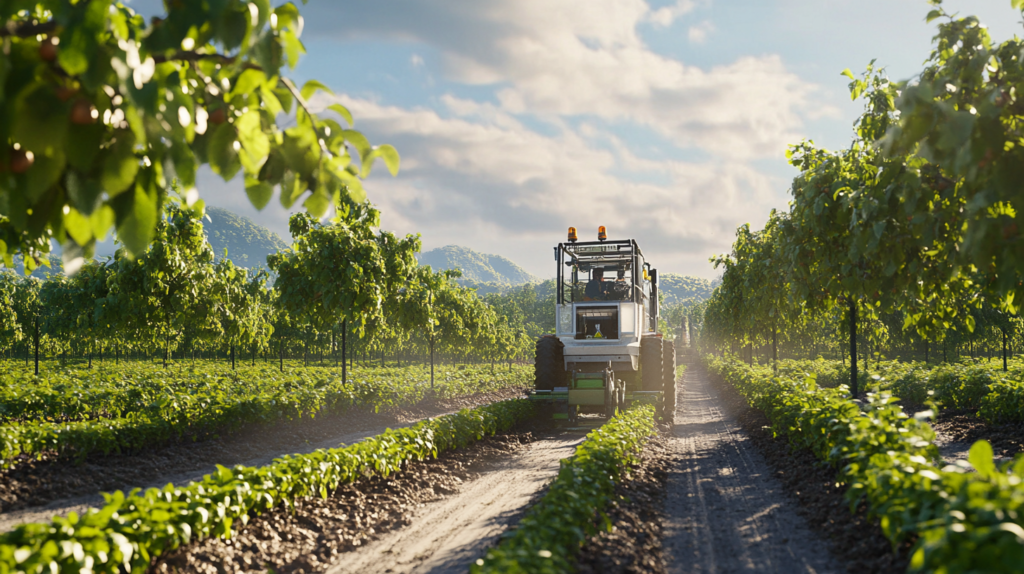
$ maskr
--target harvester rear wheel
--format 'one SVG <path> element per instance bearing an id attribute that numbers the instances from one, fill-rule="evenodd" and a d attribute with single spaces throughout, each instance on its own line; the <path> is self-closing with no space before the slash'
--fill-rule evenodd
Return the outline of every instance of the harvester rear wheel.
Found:
<path id="1" fill-rule="evenodd" d="M 565 374 L 563 351 L 564 345 L 557 337 L 549 336 L 539 338 L 536 345 L 535 366 L 535 390 L 552 390 L 556 386 L 565 386 Z"/>
<path id="2" fill-rule="evenodd" d="M 664 386 L 663 379 L 663 368 L 662 339 L 657 337 L 646 337 L 641 340 L 640 357 L 641 382 L 643 391 L 662 391 Z"/>
<path id="3" fill-rule="evenodd" d="M 671 424 L 674 419 L 674 415 L 676 408 L 676 350 L 673 341 L 663 341 L 663 382 L 664 386 L 663 417 Z"/>

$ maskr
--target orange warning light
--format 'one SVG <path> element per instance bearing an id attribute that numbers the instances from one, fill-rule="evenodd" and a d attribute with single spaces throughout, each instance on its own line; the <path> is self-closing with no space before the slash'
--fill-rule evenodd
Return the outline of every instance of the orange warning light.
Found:
<path id="1" fill-rule="evenodd" d="M 569 227 L 568 230 L 568 241 L 575 243 L 577 240 L 577 231 L 575 227 Z"/>
<path id="2" fill-rule="evenodd" d="M 598 231 L 598 237 L 599 241 L 603 241 L 607 239 L 606 229 L 605 226 L 599 226 Z"/>

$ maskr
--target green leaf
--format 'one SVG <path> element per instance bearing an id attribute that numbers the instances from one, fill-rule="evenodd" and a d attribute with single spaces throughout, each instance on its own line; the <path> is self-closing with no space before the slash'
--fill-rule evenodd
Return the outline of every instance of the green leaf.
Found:
<path id="1" fill-rule="evenodd" d="M 842 76 L 845 76 L 852 80 L 856 80 L 855 76 L 849 68 L 845 68 L 841 73 Z"/>
<path id="2" fill-rule="evenodd" d="M 247 69 L 239 76 L 227 99 L 232 99 L 239 95 L 247 95 L 259 90 L 265 84 L 267 79 L 265 74 L 262 70 Z"/>
<path id="3" fill-rule="evenodd" d="M 942 16 L 942 10 L 931 10 L 926 17 L 926 23 L 929 23 L 938 18 Z M 1013 2 L 1020 2 L 1024 1 L 1024 0 L 1013 0 Z"/>
<path id="4" fill-rule="evenodd" d="M 328 110 L 334 111 L 340 115 L 347 123 L 349 126 L 353 126 L 354 124 L 353 118 L 351 112 L 344 106 L 340 104 L 336 103 L 328 106 Z"/>
<path id="5" fill-rule="evenodd" d="M 996 473 L 996 468 L 994 462 L 994 454 L 990 443 L 985 440 L 979 440 L 972 445 L 969 452 L 968 460 L 981 477 L 990 478 Z"/>
<path id="6" fill-rule="evenodd" d="M 101 184 L 110 197 L 116 196 L 129 188 L 134 181 L 139 170 L 139 161 L 136 157 L 133 150 L 134 142 L 133 132 L 126 130 L 118 130 L 115 134 L 116 141 L 108 150 L 104 160 Z"/>
<path id="7" fill-rule="evenodd" d="M 156 190 L 145 190 L 141 184 L 137 184 L 132 195 L 132 201 L 131 208 L 127 216 L 117 227 L 118 238 L 132 256 L 137 256 L 145 250 L 153 238 L 157 220 L 158 206 L 158 200 Z"/>
<path id="8" fill-rule="evenodd" d="M 207 145 L 207 154 L 212 170 L 226 180 L 231 180 L 241 167 L 237 151 L 234 146 L 237 139 L 237 133 L 233 124 L 225 123 L 218 126 L 211 137 Z"/>
<path id="9" fill-rule="evenodd" d="M 24 176 L 24 192 L 33 204 L 60 179 L 66 164 L 62 148 L 58 148 L 47 154 L 37 154 L 34 163 Z"/>
<path id="10" fill-rule="evenodd" d="M 258 210 L 262 210 L 269 202 L 273 195 L 273 186 L 266 182 L 251 179 L 247 179 L 245 190 L 252 204 Z"/>
<path id="11" fill-rule="evenodd" d="M 300 91 L 300 93 L 304 99 L 308 100 L 317 90 L 321 90 L 329 94 L 334 94 L 327 86 L 316 80 L 308 80 L 303 86 Z"/>
<path id="12" fill-rule="evenodd" d="M 89 172 L 93 167 L 94 162 L 99 152 L 106 129 L 105 125 L 98 123 L 83 125 L 70 124 L 67 145 L 66 149 L 67 161 L 70 165 L 84 172 Z"/>
<path id="13" fill-rule="evenodd" d="M 400 166 L 400 157 L 396 149 L 392 146 L 388 144 L 384 144 L 377 147 L 373 152 L 383 159 L 388 169 L 392 176 L 397 176 Z"/>

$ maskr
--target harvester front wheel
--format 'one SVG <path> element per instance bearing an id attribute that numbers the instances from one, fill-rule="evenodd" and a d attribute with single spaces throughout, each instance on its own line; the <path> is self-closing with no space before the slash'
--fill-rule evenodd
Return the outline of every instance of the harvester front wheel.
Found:
<path id="1" fill-rule="evenodd" d="M 549 336 L 539 338 L 536 345 L 535 366 L 535 390 L 552 390 L 556 386 L 564 386 L 565 376 L 563 353 L 564 345 L 557 337 Z"/>
<path id="2" fill-rule="evenodd" d="M 663 379 L 663 358 L 662 339 L 657 337 L 646 337 L 641 340 L 640 357 L 641 382 L 643 391 L 662 391 L 664 386 Z"/>

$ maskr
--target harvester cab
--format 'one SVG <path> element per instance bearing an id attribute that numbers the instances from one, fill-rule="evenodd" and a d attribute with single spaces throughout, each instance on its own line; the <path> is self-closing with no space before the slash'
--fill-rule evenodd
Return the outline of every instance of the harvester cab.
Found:
<path id="1" fill-rule="evenodd" d="M 580 412 L 600 413 L 610 418 L 617 410 L 637 401 L 657 404 L 663 420 L 670 423 L 675 409 L 675 348 L 658 330 L 658 272 L 646 260 L 635 240 L 608 240 L 604 226 L 598 231 L 598 241 L 579 242 L 575 228 L 569 228 L 568 241 L 555 246 L 556 282 L 555 334 L 541 336 L 536 345 L 535 386 L 531 399 L 556 405 L 555 416 L 576 422 Z"/>

